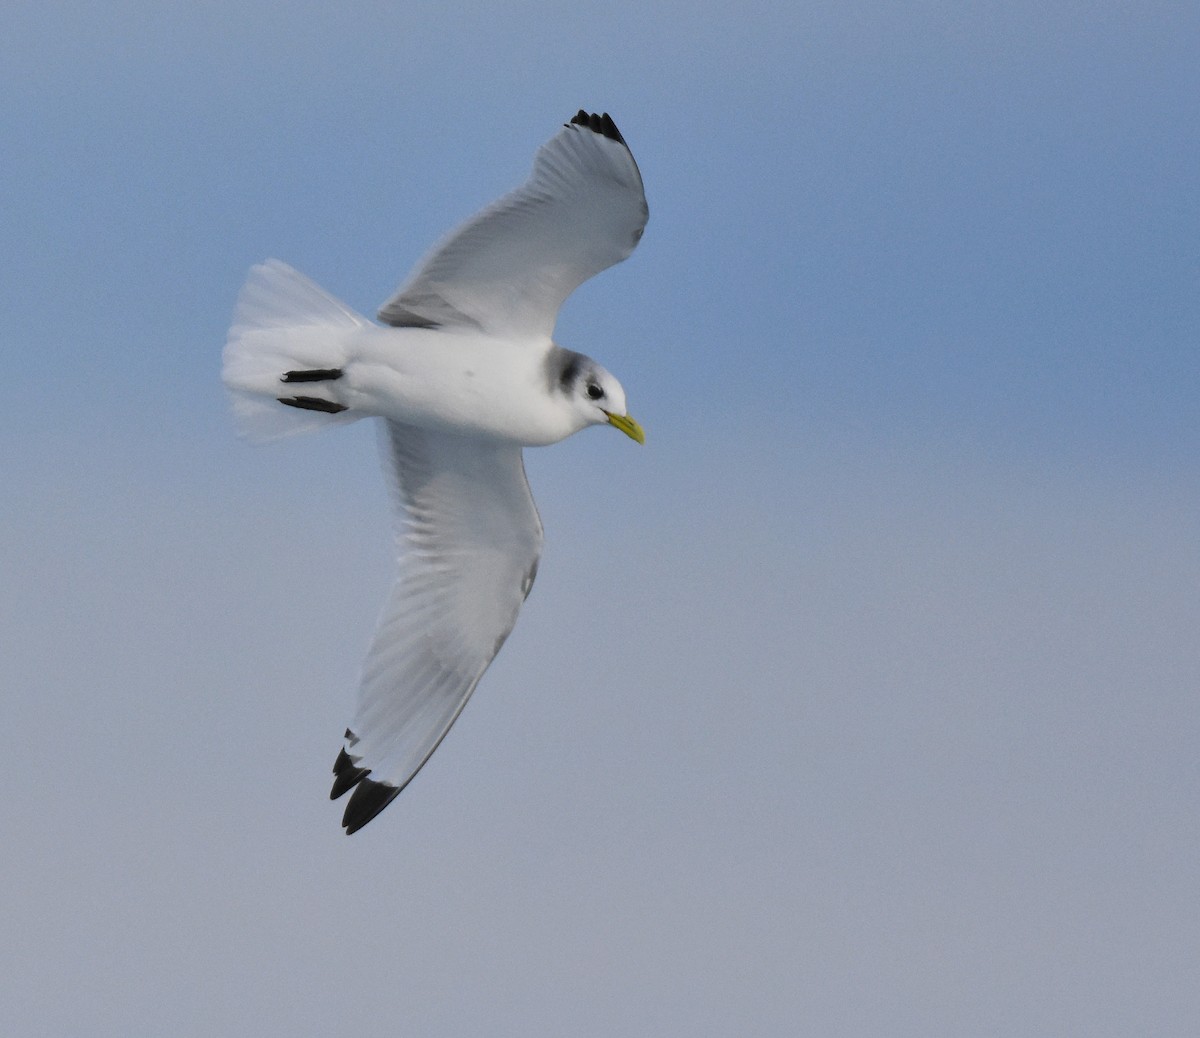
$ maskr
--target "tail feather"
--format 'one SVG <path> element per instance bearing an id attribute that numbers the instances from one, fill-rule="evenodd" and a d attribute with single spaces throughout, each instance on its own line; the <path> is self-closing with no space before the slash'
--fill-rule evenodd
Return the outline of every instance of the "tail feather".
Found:
<path id="1" fill-rule="evenodd" d="M 240 293 L 223 355 L 222 378 L 232 397 L 235 423 L 240 434 L 252 440 L 270 440 L 355 420 L 359 416 L 340 407 L 288 406 L 280 398 L 293 396 L 284 386 L 288 376 L 304 372 L 338 372 L 346 361 L 347 334 L 370 323 L 289 266 L 275 259 L 253 267 Z"/>

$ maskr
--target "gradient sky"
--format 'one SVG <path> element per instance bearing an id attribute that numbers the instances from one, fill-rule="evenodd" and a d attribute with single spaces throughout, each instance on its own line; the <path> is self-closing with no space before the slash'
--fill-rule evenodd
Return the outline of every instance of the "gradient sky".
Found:
<path id="1" fill-rule="evenodd" d="M 0 972 L 6 1027 L 23 1036 L 612 1035 L 677 1036 L 1186 1035 L 1200 1032 L 1200 465 L 1200 9 L 1188 3 L 591 3 L 169 2 L 7 2 L 0 16 L 0 306 L 4 383 L 0 428 L 0 735 L 4 773 Z M 381 818 L 348 840 L 326 795 L 362 656 L 391 578 L 390 530 L 371 428 L 361 426 L 256 449 L 235 440 L 218 374 L 223 334 L 247 267 L 275 255 L 369 314 L 440 234 L 525 177 L 534 150 L 580 107 L 612 113 L 642 166 L 652 217 L 637 253 L 568 300 L 556 336 L 620 377 L 649 443 L 592 430 L 527 460 L 548 537 L 538 582 L 513 636 L 429 766 Z"/>

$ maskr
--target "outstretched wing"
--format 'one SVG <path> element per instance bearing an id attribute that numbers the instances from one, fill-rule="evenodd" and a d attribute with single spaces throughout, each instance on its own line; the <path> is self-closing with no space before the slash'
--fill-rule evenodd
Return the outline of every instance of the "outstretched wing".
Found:
<path id="1" fill-rule="evenodd" d="M 580 112 L 538 151 L 529 180 L 472 218 L 435 247 L 410 278 L 379 311 L 379 320 L 394 326 L 465 326 L 498 336 L 544 340 L 551 335 L 561 303 L 580 283 L 629 256 L 640 239 L 649 214 L 639 169 L 611 117 Z"/>
<path id="2" fill-rule="evenodd" d="M 385 808 L 430 757 L 460 713 L 480 679 L 514 625 L 520 606 L 532 586 L 542 543 L 542 527 L 526 480 L 520 446 L 436 433 L 388 421 L 384 447 L 393 477 L 399 522 L 400 574 L 379 624 L 364 669 L 356 714 L 334 768 L 333 800 L 354 788 L 342 822 L 351 834 Z"/>

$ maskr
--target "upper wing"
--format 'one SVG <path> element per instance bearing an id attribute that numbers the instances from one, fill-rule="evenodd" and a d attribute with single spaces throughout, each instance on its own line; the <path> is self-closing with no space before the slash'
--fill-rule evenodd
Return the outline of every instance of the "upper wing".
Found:
<path id="1" fill-rule="evenodd" d="M 399 291 L 378 311 L 381 322 L 398 326 L 468 325 L 492 334 L 549 338 L 562 302 L 580 283 L 630 255 L 640 238 L 649 215 L 640 173 L 631 153 L 610 117 L 580 112 L 538 151 L 529 180 L 473 217 L 434 248 Z"/>
<path id="2" fill-rule="evenodd" d="M 514 625 L 520 606 L 533 583 L 542 543 L 542 527 L 528 487 L 520 447 L 426 431 L 388 421 L 386 441 L 399 511 L 400 575 L 379 624 L 364 669 L 356 715 L 335 768 L 334 799 L 356 785 L 342 822 L 351 833 L 369 821 L 394 798 L 436 749 Z"/>

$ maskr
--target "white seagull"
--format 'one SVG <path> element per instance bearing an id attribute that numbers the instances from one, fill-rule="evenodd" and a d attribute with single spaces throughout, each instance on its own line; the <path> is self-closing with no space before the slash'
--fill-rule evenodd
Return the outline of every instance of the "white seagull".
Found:
<path id="1" fill-rule="evenodd" d="M 355 715 L 334 766 L 333 800 L 353 790 L 341 822 L 349 835 L 364 826 L 395 798 L 438 747 L 511 630 L 536 574 L 544 534 L 524 472 L 522 448 L 554 443 L 590 425 L 610 424 L 642 444 L 644 431 L 627 412 L 623 386 L 597 362 L 552 342 L 558 309 L 578 284 L 629 256 L 642 234 L 649 213 L 637 164 L 611 117 L 581 111 L 538 151 L 527 182 L 477 214 L 438 244 L 378 314 L 381 327 L 347 307 L 276 259 L 252 268 L 238 300 L 223 357 L 223 375 L 241 434 L 260 441 L 373 416 L 382 419 L 398 517 L 399 574 L 365 662 Z"/>

